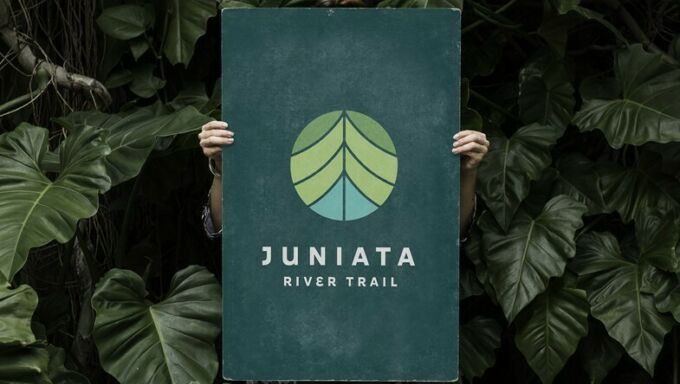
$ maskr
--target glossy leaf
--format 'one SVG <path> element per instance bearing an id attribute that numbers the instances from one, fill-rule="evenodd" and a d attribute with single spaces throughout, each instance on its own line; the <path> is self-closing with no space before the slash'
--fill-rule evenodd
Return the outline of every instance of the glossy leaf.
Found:
<path id="1" fill-rule="evenodd" d="M 119 184 L 136 176 L 154 147 L 158 137 L 167 137 L 194 131 L 198 131 L 203 124 L 211 120 L 208 116 L 203 115 L 194 108 L 189 106 L 172 113 L 168 113 L 157 105 L 140 109 L 125 116 L 111 115 L 93 111 L 73 113 L 56 121 L 70 129 L 75 129 L 84 125 L 91 125 L 103 128 L 106 132 L 105 139 L 111 150 L 104 160 L 106 171 L 110 176 L 113 185 Z"/>
<path id="2" fill-rule="evenodd" d="M 93 126 L 84 126 L 68 135 L 58 149 L 59 167 L 61 171 L 54 179 L 48 178 L 40 166 L 41 160 L 49 154 L 48 147 L 49 132 L 44 128 L 23 124 L 13 131 L 0 136 L 0 211 L 4 217 L 0 224 L 0 284 L 7 284 L 25 263 L 29 250 L 46 244 L 54 240 L 64 243 L 72 238 L 78 220 L 92 216 L 98 211 L 98 194 L 109 189 L 110 183 L 104 164 L 104 158 L 111 150 L 102 139 L 100 131 Z"/>
<path id="3" fill-rule="evenodd" d="M 638 240 L 641 257 L 656 267 L 666 271 L 675 272 L 680 272 L 680 220 L 673 216 L 669 215 L 662 215 L 658 211 L 646 211 L 636 220 L 635 225 L 636 229 L 635 233 Z"/>
<path id="4" fill-rule="evenodd" d="M 530 182 L 539 178 L 542 172 L 550 163 L 551 159 L 550 148 L 556 141 L 559 133 L 556 128 L 536 124 L 532 124 L 521 128 L 509 139 L 503 133 L 495 129 L 489 130 L 486 134 L 492 146 L 480 166 L 478 172 L 479 180 L 478 191 L 495 218 L 503 230 L 507 230 L 520 204 L 528 195 L 530 188 Z"/>
<path id="5" fill-rule="evenodd" d="M 660 172 L 659 159 L 648 153 L 643 153 L 638 162 L 635 166 L 626 168 L 611 163 L 601 162 L 597 164 L 597 171 L 601 176 L 601 188 L 607 207 L 607 211 L 617 211 L 625 223 L 640 218 L 646 209 L 656 209 L 662 213 L 667 213 L 680 210 L 680 182 Z"/>
<path id="6" fill-rule="evenodd" d="M 585 291 L 571 287 L 561 281 L 553 280 L 548 290 L 536 298 L 518 317 L 515 338 L 515 343 L 527 360 L 529 364 L 544 384 L 552 383 L 554 378 L 562 369 L 571 355 L 576 351 L 580 339 L 587 334 L 589 305 L 586 299 Z"/>
<path id="7" fill-rule="evenodd" d="M 213 0 L 169 0 L 168 4 L 170 16 L 167 28 L 168 32 L 166 41 L 164 47 L 164 52 L 170 63 L 174 65 L 180 63 L 187 65 L 194 54 L 196 42 L 206 31 L 208 19 L 217 14 L 217 2 Z"/>
<path id="8" fill-rule="evenodd" d="M 0 384 L 54 384 L 47 376 L 49 357 L 47 351 L 41 343 L 34 343 L 27 346 L 6 346 L 0 345 Z"/>
<path id="9" fill-rule="evenodd" d="M 172 280 L 167 296 L 159 303 L 151 303 L 146 297 L 147 293 L 142 278 L 128 270 L 112 269 L 98 282 L 92 300 L 92 305 L 96 312 L 94 336 L 102 366 L 122 384 L 151 383 L 212 383 L 217 373 L 218 363 L 214 344 L 221 327 L 221 290 L 214 276 L 203 267 L 191 266 L 176 273 Z"/>
<path id="10" fill-rule="evenodd" d="M 483 254 L 488 266 L 490 281 L 494 288 L 499 302 L 508 321 L 512 322 L 516 315 L 547 288 L 549 279 L 563 274 L 567 260 L 574 256 L 575 250 L 574 232 L 583 225 L 581 217 L 586 210 L 585 206 L 564 195 L 559 195 L 548 201 L 540 214 L 535 219 L 522 210 L 518 212 L 506 234 L 488 215 L 481 216 L 479 225 L 483 232 L 482 237 Z"/>
<path id="11" fill-rule="evenodd" d="M 129 40 L 141 35 L 154 23 L 154 14 L 152 9 L 138 5 L 128 4 L 123 4 L 104 9 L 96 21 L 101 30 L 108 35 L 120 40 Z"/>
<path id="12" fill-rule="evenodd" d="M 31 329 L 31 320 L 38 303 L 38 298 L 36 293 L 29 285 L 22 285 L 14 289 L 10 289 L 6 287 L 0 288 L 0 345 L 27 345 L 36 341 L 33 333 Z"/>
<path id="13" fill-rule="evenodd" d="M 680 141 L 680 104 L 676 102 L 680 97 L 680 70 L 666 63 L 660 54 L 646 52 L 641 45 L 637 44 L 617 53 L 615 63 L 616 80 L 621 90 L 620 95 L 613 99 L 591 99 L 586 101 L 583 107 L 575 116 L 574 123 L 583 131 L 598 129 L 602 131 L 612 147 L 619 148 L 626 144 L 640 145 L 649 141 L 665 143 L 673 141 Z"/>
<path id="14" fill-rule="evenodd" d="M 499 322 L 492 318 L 478 316 L 460 326 L 460 365 L 463 376 L 470 380 L 476 377 L 481 377 L 487 369 L 493 366 L 496 360 L 495 352 L 501 345 L 501 336 L 502 328 Z"/>
<path id="15" fill-rule="evenodd" d="M 386 131 L 374 120 L 363 114 L 351 111 L 334 111 L 317 117 L 304 128 L 295 142 L 290 163 L 291 177 L 299 196 L 305 204 L 321 216 L 334 220 L 344 221 L 355 220 L 369 215 L 385 202 L 391 193 L 397 178 L 398 162 L 394 145 Z"/>
<path id="16" fill-rule="evenodd" d="M 570 82 L 563 64 L 560 59 L 551 55 L 545 55 L 531 62 L 520 70 L 518 103 L 520 108 L 520 116 L 525 124 L 536 123 L 553 126 L 560 129 L 561 134 L 571 120 L 575 103 L 574 94 L 574 88 Z"/>
<path id="17" fill-rule="evenodd" d="M 624 258 L 616 238 L 609 233 L 587 232 L 579 238 L 577 256 L 572 264 L 579 277 L 579 285 L 586 289 L 592 315 L 604 324 L 609 334 L 623 346 L 627 353 L 652 375 L 657 357 L 663 345 L 664 338 L 673 326 L 673 321 L 667 316 L 662 314 L 655 308 L 653 295 L 642 292 L 642 265 Z"/>

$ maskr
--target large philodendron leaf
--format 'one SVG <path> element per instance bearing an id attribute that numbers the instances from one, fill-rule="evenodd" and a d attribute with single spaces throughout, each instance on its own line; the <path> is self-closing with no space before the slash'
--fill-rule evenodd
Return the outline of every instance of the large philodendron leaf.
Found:
<path id="1" fill-rule="evenodd" d="M 218 363 L 214 344 L 221 327 L 221 291 L 215 277 L 203 267 L 191 266 L 176 273 L 171 282 L 170 289 L 165 299 L 157 303 L 151 303 L 146 297 L 147 293 L 142 278 L 128 270 L 114 269 L 109 271 L 97 284 L 92 303 L 96 316 L 93 334 L 103 368 L 123 384 L 152 383 L 180 384 L 194 382 L 199 384 L 212 383 L 217 373 Z"/>
<path id="2" fill-rule="evenodd" d="M 34 290 L 28 285 L 22 285 L 15 289 L 10 289 L 6 287 L 0 288 L 0 345 L 27 345 L 36 341 L 33 333 L 31 329 L 31 320 L 38 303 L 38 297 Z"/>
<path id="3" fill-rule="evenodd" d="M 482 215 L 479 224 L 483 232 L 482 239 L 483 254 L 489 271 L 489 278 L 507 319 L 511 322 L 522 309 L 547 288 L 549 278 L 563 275 L 567 260 L 575 254 L 574 232 L 582 226 L 582 214 L 587 210 L 584 205 L 564 195 L 559 195 L 548 201 L 539 215 L 535 219 L 520 209 L 511 224 L 509 231 L 505 233 L 488 215 Z"/>
<path id="4" fill-rule="evenodd" d="M 70 129 L 77 128 L 87 124 L 101 127 L 107 131 L 106 140 L 111 149 L 110 154 L 104 159 L 107 172 L 111 178 L 112 185 L 116 185 L 134 177 L 139 173 L 144 163 L 154 148 L 157 138 L 166 137 L 199 130 L 201 126 L 212 119 L 202 114 L 193 107 L 188 106 L 172 113 L 167 113 L 156 105 L 140 109 L 126 116 L 110 115 L 99 112 L 76 112 L 56 121 Z"/>
<path id="5" fill-rule="evenodd" d="M 562 60 L 552 55 L 547 55 L 531 62 L 520 70 L 518 103 L 520 110 L 520 116 L 525 124 L 538 123 L 559 128 L 562 133 L 571 120 L 575 104 L 574 89 L 568 77 Z"/>
<path id="6" fill-rule="evenodd" d="M 587 334 L 588 324 L 589 305 L 586 299 L 585 291 L 571 287 L 558 280 L 553 280 L 548 290 L 536 298 L 518 317 L 515 341 L 518 348 L 544 384 L 551 383 L 555 377 L 562 369 L 571 355 L 576 351 L 580 339 Z"/>
<path id="7" fill-rule="evenodd" d="M 661 54 L 646 52 L 639 43 L 617 53 L 615 60 L 615 68 L 616 79 L 621 91 L 618 97 L 611 99 L 592 98 L 586 100 L 584 106 L 575 116 L 574 123 L 583 131 L 598 129 L 602 131 L 612 147 L 619 148 L 625 144 L 640 145 L 649 141 L 665 143 L 673 141 L 680 141 L 680 104 L 676 101 L 680 99 L 680 69 L 665 62 Z"/>
<path id="8" fill-rule="evenodd" d="M 520 204 L 528 195 L 530 188 L 530 182 L 539 178 L 542 172 L 550 163 L 551 159 L 550 148 L 557 140 L 559 133 L 555 127 L 532 124 L 521 128 L 509 139 L 499 130 L 493 129 L 486 133 L 492 146 L 479 168 L 479 176 L 478 191 L 502 228 L 507 230 Z"/>
<path id="9" fill-rule="evenodd" d="M 645 211 L 635 223 L 636 228 L 635 233 L 639 244 L 641 257 L 656 267 L 669 272 L 680 272 L 680 221 L 675 216 L 669 215 L 663 215 L 656 211 Z"/>
<path id="10" fill-rule="evenodd" d="M 167 39 L 164 46 L 164 52 L 171 64 L 183 63 L 186 67 L 193 55 L 196 42 L 206 31 L 207 23 L 208 19 L 217 14 L 217 2 L 214 0 L 167 0 L 167 7 L 170 14 L 167 29 Z"/>
<path id="11" fill-rule="evenodd" d="M 0 345 L 0 384 L 54 384 L 47 376 L 49 358 L 48 352 L 41 343 L 35 343 L 27 346 L 6 346 Z"/>
<path id="12" fill-rule="evenodd" d="M 46 375 L 48 360 L 48 354 L 41 344 L 37 343 L 31 328 L 31 321 L 38 302 L 37 294 L 30 286 L 22 285 L 12 290 L 3 285 L 0 289 L 0 384 L 52 384 Z"/>
<path id="13" fill-rule="evenodd" d="M 617 211 L 624 221 L 641 220 L 646 209 L 655 209 L 664 214 L 680 211 L 680 182 L 671 177 L 660 172 L 660 159 L 648 152 L 643 152 L 637 164 L 628 168 L 613 164 L 601 162 L 596 167 L 597 171 L 600 176 L 601 189 L 607 206 L 607 211 Z"/>
<path id="14" fill-rule="evenodd" d="M 92 216 L 98 211 L 98 194 L 109 189 L 110 183 L 104 164 L 104 158 L 110 151 L 101 136 L 101 131 L 91 126 L 84 126 L 70 133 L 58 148 L 58 157 L 48 150 L 48 130 L 23 123 L 13 131 L 0 136 L 0 208 L 3 218 L 0 222 L 0 285 L 5 285 L 24 264 L 30 249 L 44 245 L 54 240 L 64 243 L 72 238 L 78 220 Z M 49 157 L 58 158 L 59 173 L 54 179 L 48 178 L 41 167 L 43 160 Z"/>
<path id="15" fill-rule="evenodd" d="M 572 266 L 579 276 L 579 285 L 586 289 L 592 315 L 604 324 L 609 334 L 622 345 L 629 355 L 635 360 L 649 373 L 653 375 L 655 362 L 662 347 L 665 335 L 670 331 L 674 324 L 671 318 L 660 313 L 655 307 L 653 295 L 642 291 L 643 283 L 642 279 L 643 271 L 642 265 L 625 258 L 615 237 L 609 233 L 588 232 L 580 237 L 577 244 L 577 255 Z"/>
<path id="16" fill-rule="evenodd" d="M 473 378 L 482 376 L 486 370 L 494 365 L 496 360 L 495 352 L 501 345 L 501 336 L 502 328 L 498 321 L 492 318 L 481 317 L 479 316 L 460 326 L 460 365 L 463 375 L 471 382 Z"/>

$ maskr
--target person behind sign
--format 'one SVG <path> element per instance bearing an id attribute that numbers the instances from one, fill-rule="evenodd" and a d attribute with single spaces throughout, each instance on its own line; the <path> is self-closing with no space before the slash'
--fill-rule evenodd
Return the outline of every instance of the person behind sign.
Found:
<path id="1" fill-rule="evenodd" d="M 234 132 L 230 130 L 228 123 L 221 121 L 213 121 L 204 125 L 198 136 L 203 153 L 209 160 L 209 167 L 214 176 L 208 197 L 208 201 L 204 207 L 202 216 L 205 229 L 210 238 L 216 238 L 220 236 L 222 231 L 222 207 L 221 200 L 222 192 L 221 171 L 221 155 L 222 147 L 234 144 Z M 452 153 L 461 156 L 460 221 L 460 230 L 461 236 L 465 234 L 461 241 L 466 241 L 469 228 L 475 216 L 476 204 L 475 185 L 478 166 L 487 152 L 490 144 L 484 133 L 472 130 L 463 130 L 453 136 Z"/>

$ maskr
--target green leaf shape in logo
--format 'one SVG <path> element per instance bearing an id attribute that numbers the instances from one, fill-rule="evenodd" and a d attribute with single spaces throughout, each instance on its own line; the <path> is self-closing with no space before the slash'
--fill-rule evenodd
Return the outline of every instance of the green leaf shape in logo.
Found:
<path id="1" fill-rule="evenodd" d="M 349 221 L 362 218 L 372 213 L 385 202 L 391 193 L 397 178 L 398 162 L 394 145 L 388 134 L 380 124 L 368 116 L 355 111 L 334 111 L 322 115 L 311 121 L 302 131 L 294 144 L 291 160 L 291 178 L 297 192 L 303 202 L 318 214 L 329 219 L 340 221 Z"/>

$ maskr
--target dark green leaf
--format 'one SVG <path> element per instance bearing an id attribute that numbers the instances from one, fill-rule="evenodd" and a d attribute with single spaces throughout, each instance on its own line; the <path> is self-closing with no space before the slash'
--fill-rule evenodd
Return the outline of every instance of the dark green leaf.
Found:
<path id="1" fill-rule="evenodd" d="M 544 384 L 552 383 L 554 378 L 562 369 L 571 355 L 576 351 L 580 339 L 587 334 L 589 306 L 584 291 L 569 286 L 558 280 L 553 280 L 548 290 L 536 298 L 518 317 L 515 341 L 518 348 Z"/>
<path id="2" fill-rule="evenodd" d="M 663 213 L 680 210 L 680 183 L 675 179 L 660 172 L 659 166 L 660 162 L 658 158 L 649 153 L 643 153 L 639 161 L 634 167 L 626 168 L 611 163 L 601 162 L 597 165 L 597 172 L 601 177 L 601 188 L 609 212 L 617 211 L 625 223 L 640 218 L 645 209 L 657 209 Z"/>
<path id="3" fill-rule="evenodd" d="M 487 136 L 491 144 L 490 150 L 481 164 L 478 172 L 479 178 L 478 191 L 502 228 L 507 230 L 520 204 L 528 194 L 530 189 L 530 182 L 539 178 L 542 172 L 550 163 L 551 159 L 550 148 L 557 140 L 559 133 L 556 128 L 536 124 L 532 124 L 521 128 L 509 139 L 501 132 L 495 129 L 489 130 Z"/>
<path id="4" fill-rule="evenodd" d="M 154 67 L 152 64 L 147 63 L 139 64 L 139 65 L 132 70 L 132 82 L 130 85 L 130 90 L 137 95 L 144 98 L 148 98 L 156 95 L 156 91 L 163 88 L 167 82 L 153 75 Z"/>
<path id="5" fill-rule="evenodd" d="M 207 23 L 208 19 L 217 14 L 217 2 L 214 0 L 169 0 L 168 4 L 170 15 L 169 22 L 167 28 L 168 32 L 167 39 L 164 46 L 164 52 L 170 63 L 174 65 L 180 63 L 187 65 L 193 56 L 196 42 L 206 31 Z"/>
<path id="6" fill-rule="evenodd" d="M 541 213 L 534 219 L 522 210 L 518 212 L 507 233 L 503 232 L 488 214 L 480 218 L 480 227 L 483 231 L 482 240 L 483 252 L 489 271 L 490 281 L 494 288 L 507 319 L 511 322 L 520 311 L 524 308 L 538 295 L 546 289 L 550 278 L 563 275 L 566 261 L 575 254 L 574 232 L 583 225 L 581 217 L 586 210 L 585 206 L 566 196 L 560 195 L 549 200 Z"/>
<path id="7" fill-rule="evenodd" d="M 132 81 L 132 71 L 125 69 L 119 69 L 113 71 L 104 84 L 108 89 L 113 89 L 127 84 Z"/>
<path id="8" fill-rule="evenodd" d="M 221 290 L 214 276 L 203 267 L 191 266 L 180 271 L 173 277 L 169 291 L 165 299 L 153 305 L 146 297 L 147 293 L 142 278 L 130 271 L 113 268 L 98 282 L 92 300 L 92 305 L 96 312 L 94 335 L 102 366 L 122 384 L 151 383 L 186 383 L 211 384 L 217 373 L 218 363 L 214 342 L 221 328 Z"/>
<path id="9" fill-rule="evenodd" d="M 536 123 L 551 125 L 560 129 L 560 136 L 571 119 L 575 103 L 574 94 L 574 89 L 567 75 L 563 64 L 560 59 L 551 55 L 545 55 L 531 62 L 525 67 L 520 70 L 519 89 L 519 95 L 518 102 L 520 110 L 520 116 L 525 124 Z"/>
<path id="10" fill-rule="evenodd" d="M 655 308 L 653 295 L 642 292 L 642 268 L 640 264 L 628 260 L 623 257 L 618 243 L 615 237 L 608 233 L 588 232 L 581 236 L 577 244 L 577 256 L 573 263 L 573 268 L 579 275 L 579 284 L 586 289 L 592 315 L 604 324 L 609 334 L 622 345 L 629 355 L 635 360 L 649 373 L 653 376 L 655 363 L 663 344 L 664 337 L 673 326 L 673 321 L 667 316 L 662 314 Z"/>
<path id="11" fill-rule="evenodd" d="M 141 35 L 154 23 L 154 14 L 151 8 L 130 4 L 123 4 L 104 9 L 101 15 L 97 18 L 97 23 L 101 30 L 108 35 L 120 40 L 129 40 Z"/>
<path id="12" fill-rule="evenodd" d="M 48 376 L 52 383 L 53 384 L 90 384 L 89 380 L 81 374 L 75 371 L 67 369 L 64 364 L 66 359 L 64 349 L 49 345 L 46 346 L 49 355 Z"/>
<path id="13" fill-rule="evenodd" d="M 675 272 L 680 272 L 680 255 L 678 247 L 680 240 L 680 221 L 675 216 L 665 215 L 653 210 L 645 210 L 635 222 L 636 229 L 635 231 L 639 246 L 641 257 L 656 267 L 666 271 Z"/>
<path id="14" fill-rule="evenodd" d="M 680 70 L 666 63 L 660 54 L 646 52 L 641 45 L 637 44 L 617 53 L 615 63 L 616 79 L 622 91 L 619 97 L 612 99 L 595 99 L 587 100 L 582 109 L 575 115 L 574 122 L 583 132 L 598 129 L 602 131 L 612 147 L 619 148 L 625 144 L 640 145 L 650 141 L 663 143 L 680 140 L 680 103 L 675 102 L 680 98 Z"/>
<path id="15" fill-rule="evenodd" d="M 31 320 L 38 302 L 38 297 L 34 290 L 28 285 L 22 285 L 17 288 L 11 289 L 4 287 L 0 288 L 0 346 L 15 345 L 25 346 L 36 341 L 33 333 L 31 329 Z"/>
<path id="16" fill-rule="evenodd" d="M 589 376 L 591 384 L 600 384 L 608 374 L 618 363 L 623 353 L 621 346 L 609 336 L 601 323 L 596 320 L 589 321 L 589 329 L 588 336 L 583 339 L 579 355 L 582 366 Z"/>
<path id="17" fill-rule="evenodd" d="M 463 374 L 467 379 L 472 380 L 473 378 L 482 376 L 484 372 L 495 364 L 496 359 L 495 350 L 499 348 L 501 344 L 501 334 L 502 328 L 498 321 L 492 318 L 481 317 L 479 315 L 460 327 L 460 366 Z"/>
<path id="18" fill-rule="evenodd" d="M 48 352 L 41 343 L 36 343 L 26 346 L 0 346 L 0 384 L 53 384 L 46 374 L 49 360 Z"/>
<path id="19" fill-rule="evenodd" d="M 101 131 L 91 126 L 84 126 L 68 135 L 59 148 L 60 174 L 53 180 L 47 177 L 39 165 L 48 150 L 49 133 L 46 129 L 26 124 L 22 124 L 13 131 L 0 136 L 0 208 L 3 216 L 0 233 L 0 284 L 6 284 L 24 264 L 29 250 L 56 240 L 63 243 L 72 238 L 78 220 L 92 216 L 98 211 L 98 194 L 109 189 L 110 183 L 103 160 L 110 150 L 101 136 Z"/>
<path id="20" fill-rule="evenodd" d="M 129 48 L 136 62 L 145 52 L 149 50 L 150 46 L 148 41 L 146 37 L 139 37 L 129 41 Z"/>
<path id="21" fill-rule="evenodd" d="M 601 186 L 601 177 L 596 169 L 595 164 L 581 154 L 575 153 L 568 153 L 561 156 L 556 160 L 555 171 L 555 181 L 553 190 L 553 194 L 565 194 L 582 203 L 588 207 L 587 215 L 603 213 L 607 211 L 603 192 Z"/>

